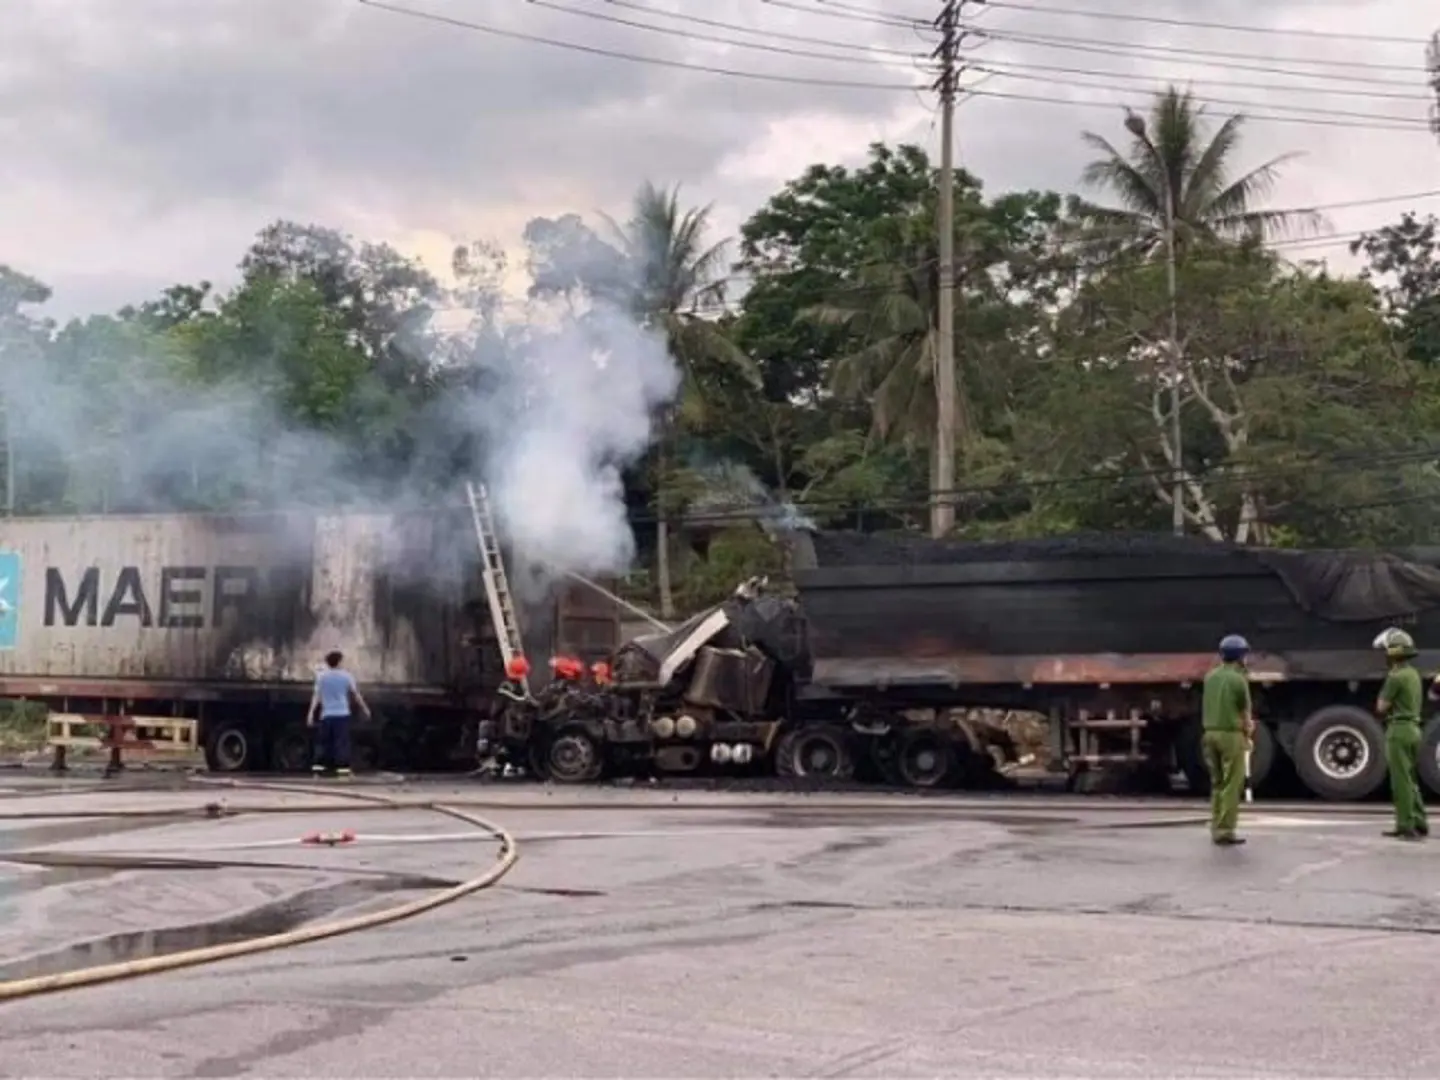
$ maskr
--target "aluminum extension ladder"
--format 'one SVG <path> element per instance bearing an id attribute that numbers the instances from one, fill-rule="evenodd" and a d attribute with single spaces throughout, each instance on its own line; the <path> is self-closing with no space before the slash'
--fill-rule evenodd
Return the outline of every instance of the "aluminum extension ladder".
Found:
<path id="1" fill-rule="evenodd" d="M 482 579 L 492 622 L 499 644 L 502 660 L 507 667 L 512 659 L 523 656 L 524 646 L 499 542 L 498 533 L 486 489 L 482 484 L 467 483 L 466 490 L 481 555 Z M 528 678 L 520 680 L 524 693 L 529 694 Z"/>

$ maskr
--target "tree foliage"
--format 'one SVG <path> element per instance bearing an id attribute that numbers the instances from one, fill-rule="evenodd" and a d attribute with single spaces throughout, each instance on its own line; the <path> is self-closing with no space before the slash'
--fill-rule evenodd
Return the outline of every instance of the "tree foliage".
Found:
<path id="1" fill-rule="evenodd" d="M 873 144 L 859 166 L 816 164 L 780 188 L 740 228 L 735 249 L 677 189 L 643 184 L 623 221 L 569 214 L 533 220 L 524 232 L 528 299 L 505 294 L 514 271 L 500 246 L 482 239 L 457 247 L 446 285 L 415 259 L 323 226 L 276 221 L 242 255 L 233 287 L 180 282 L 151 300 L 59 325 L 45 317 L 49 288 L 20 270 L 0 265 L 0 380 L 16 513 L 345 503 L 361 490 L 389 498 L 438 498 L 478 460 L 469 439 L 440 439 L 435 418 L 488 386 L 489 363 L 548 310 L 583 318 L 599 305 L 663 336 L 681 377 L 679 395 L 654 416 L 655 446 L 626 477 L 627 500 L 641 540 L 636 582 L 668 612 L 717 599 L 745 572 L 783 571 L 783 553 L 762 526 L 797 511 L 824 527 L 921 529 L 934 470 L 939 281 L 935 168 L 920 147 Z M 1352 278 L 1285 261 L 1273 242 L 1317 226 L 1317 215 L 1275 208 L 1267 200 L 1289 154 L 1251 165 L 1242 116 L 1211 124 L 1196 99 L 1176 89 L 1158 95 L 1144 121 L 1108 134 L 1076 132 L 1098 155 L 1079 180 L 1089 194 L 989 190 L 962 169 L 955 178 L 958 532 L 983 538 L 1091 529 L 1167 528 L 1177 475 L 1188 530 L 1219 539 L 1290 545 L 1410 544 L 1432 538 L 1440 505 L 1440 362 L 1440 221 L 1408 211 L 1354 243 L 1364 269 Z M 437 333 L 441 315 L 468 312 L 464 333 Z M 1169 408 L 1178 397 L 1182 438 L 1173 444 Z M 1165 240 L 1174 222 L 1173 290 Z"/>

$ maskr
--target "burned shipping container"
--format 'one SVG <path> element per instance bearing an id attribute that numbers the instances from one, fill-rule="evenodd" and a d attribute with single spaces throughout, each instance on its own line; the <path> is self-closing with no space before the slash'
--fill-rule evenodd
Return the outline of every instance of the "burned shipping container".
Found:
<path id="1" fill-rule="evenodd" d="M 1248 548 L 1196 539 L 1149 535 L 1075 536 L 1008 543 L 971 543 L 833 533 L 811 536 L 795 577 L 807 618 L 817 683 L 836 685 L 919 685 L 1161 682 L 1193 679 L 1203 672 L 1221 635 L 1237 632 L 1252 639 L 1258 663 L 1284 678 L 1360 679 L 1376 674 L 1369 643 L 1384 626 L 1400 622 L 1413 630 L 1422 645 L 1440 646 L 1440 570 L 1386 554 L 1354 551 L 1296 552 Z M 1440 661 L 1440 653 L 1425 653 L 1426 662 Z"/>
<path id="2" fill-rule="evenodd" d="M 383 693 L 451 694 L 485 684 L 490 632 L 479 579 L 475 537 L 462 513 L 411 514 L 128 515 L 17 519 L 0 522 L 0 694 L 10 696 L 92 695 L 156 698 L 174 683 L 227 687 L 308 687 L 326 650 L 340 649 L 362 686 Z M 619 628 L 616 614 L 575 585 L 532 621 L 547 631 L 537 644 L 592 654 L 613 648 Z"/>

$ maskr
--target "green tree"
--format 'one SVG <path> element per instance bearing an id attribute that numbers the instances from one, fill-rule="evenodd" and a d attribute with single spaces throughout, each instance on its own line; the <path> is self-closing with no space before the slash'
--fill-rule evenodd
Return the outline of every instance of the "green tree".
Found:
<path id="1" fill-rule="evenodd" d="M 1107 255 L 1137 253 L 1151 257 L 1164 252 L 1167 224 L 1173 220 L 1177 250 L 1196 243 L 1261 239 L 1317 227 L 1323 220 L 1312 210 L 1276 211 L 1262 205 L 1272 192 L 1282 166 L 1298 155 L 1282 154 L 1236 177 L 1233 171 L 1246 117 L 1231 114 L 1207 137 L 1204 111 L 1191 94 L 1172 85 L 1154 98 L 1148 118 L 1129 115 L 1130 146 L 1127 154 L 1098 133 L 1084 132 L 1081 139 L 1099 154 L 1082 173 L 1083 184 L 1108 191 L 1119 205 L 1107 206 L 1075 198 L 1071 209 L 1084 229 L 1083 237 Z"/>
<path id="2" fill-rule="evenodd" d="M 1038 339 L 1034 332 L 1056 295 L 1055 264 L 1047 252 L 1061 211 L 1058 195 L 1017 192 L 986 202 L 977 181 L 961 173 L 956 191 L 956 361 L 960 454 L 968 459 L 985 456 L 1008 432 L 1017 390 L 1036 373 Z M 913 214 L 877 221 L 870 230 L 855 288 L 843 288 L 811 314 L 820 321 L 849 331 L 850 350 L 831 364 L 831 388 L 841 401 L 868 402 L 874 434 L 883 442 L 895 442 L 930 453 L 929 473 L 933 478 L 938 463 L 933 459 L 938 411 L 935 378 L 938 355 L 938 247 L 933 192 Z"/>
<path id="3" fill-rule="evenodd" d="M 869 147 L 869 160 L 862 168 L 815 164 L 771 198 L 741 227 L 740 259 L 734 268 L 750 280 L 734 331 L 737 343 L 759 364 L 769 401 L 804 399 L 813 403 L 826 386 L 831 362 L 852 348 L 847 328 L 796 318 L 796 313 L 827 302 L 848 288 L 862 287 L 863 260 L 877 221 L 907 219 L 924 209 L 934 185 L 934 171 L 923 148 L 907 143 L 894 148 L 876 142 Z"/>
<path id="4" fill-rule="evenodd" d="M 441 389 L 429 324 L 436 308 L 447 300 L 435 277 L 418 261 L 402 255 L 389 245 L 364 242 L 331 228 L 279 220 L 261 231 L 241 262 L 245 282 L 271 280 L 288 284 L 309 283 L 366 356 L 371 377 L 365 383 L 361 410 L 374 423 L 361 450 L 364 470 L 390 484 L 402 483 L 411 469 L 424 430 L 417 417 Z"/>
<path id="5" fill-rule="evenodd" d="M 182 321 L 167 333 L 180 349 L 175 383 L 191 389 L 195 403 L 222 411 L 248 446 L 246 458 L 226 454 L 209 463 L 223 500 L 238 499 L 249 505 L 334 499 L 342 481 L 376 490 L 389 473 L 373 471 L 376 439 L 402 428 L 410 416 L 401 397 L 388 393 L 365 349 L 351 331 L 350 320 L 312 280 L 255 273 L 222 300 L 213 316 Z M 340 475 L 324 475 L 329 468 L 344 469 Z"/>
<path id="6" fill-rule="evenodd" d="M 1440 364 L 1440 220 L 1433 214 L 1422 219 L 1413 213 L 1405 213 L 1399 222 L 1365 234 L 1350 245 L 1352 254 L 1363 253 L 1367 263 L 1360 276 L 1378 288 L 1407 355 L 1418 363 Z"/>
<path id="7" fill-rule="evenodd" d="M 1181 378 L 1185 406 L 1184 515 L 1192 529 L 1216 539 L 1263 543 L 1288 538 L 1339 543 L 1340 524 L 1359 530 L 1354 520 L 1338 514 L 1378 502 L 1394 507 L 1398 488 L 1413 494 L 1434 488 L 1423 467 L 1403 465 L 1404 450 L 1416 451 L 1424 435 L 1426 402 L 1435 399 L 1421 372 L 1400 355 L 1369 285 L 1289 268 L 1256 246 L 1213 245 L 1194 251 L 1181 268 L 1180 315 L 1187 329 Z M 1032 469 L 1043 475 L 1087 478 L 1034 489 L 1030 510 L 1091 527 L 1154 527 L 1170 503 L 1170 474 L 1166 380 L 1172 371 L 1167 347 L 1169 297 L 1165 273 L 1153 264 L 1141 264 L 1089 281 L 1057 325 L 1054 376 L 1031 412 L 1025 441 Z M 1394 515 L 1369 521 L 1367 539 L 1395 533 Z M 1399 451 L 1402 461 L 1376 471 L 1355 463 Z M 1351 465 L 1324 465 L 1348 457 Z"/>

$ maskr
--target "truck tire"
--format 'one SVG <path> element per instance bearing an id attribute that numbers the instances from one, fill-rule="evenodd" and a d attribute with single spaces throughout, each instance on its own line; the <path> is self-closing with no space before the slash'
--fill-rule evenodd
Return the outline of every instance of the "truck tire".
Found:
<path id="1" fill-rule="evenodd" d="M 1210 793 L 1210 779 L 1203 752 L 1203 724 L 1198 717 L 1187 723 L 1178 738 L 1176 749 L 1177 763 L 1185 776 L 1190 794 L 1208 797 Z M 1250 766 L 1252 789 L 1259 790 L 1272 771 L 1278 750 L 1274 732 L 1264 722 L 1257 724 Z"/>
<path id="2" fill-rule="evenodd" d="M 909 731 L 902 737 L 897 752 L 895 768 L 903 782 L 909 787 L 925 789 L 942 786 L 952 774 L 957 759 L 952 742 L 943 732 L 922 728 Z"/>
<path id="3" fill-rule="evenodd" d="M 218 723 L 207 740 L 205 754 L 208 771 L 219 773 L 231 773 L 247 771 L 253 766 L 256 745 L 252 734 L 245 725 L 231 721 Z"/>
<path id="4" fill-rule="evenodd" d="M 548 743 L 545 756 L 548 777 L 557 783 L 572 784 L 592 782 L 600 778 L 604 767 L 604 758 L 601 747 L 590 733 L 580 726 L 569 726 L 558 731 Z"/>
<path id="5" fill-rule="evenodd" d="M 1384 783 L 1387 773 L 1384 746 L 1384 732 L 1379 722 L 1366 710 L 1352 705 L 1331 705 L 1319 709 L 1304 721 L 1296 736 L 1294 762 L 1299 778 L 1312 793 L 1328 801 L 1355 801 L 1369 797 Z"/>
<path id="6" fill-rule="evenodd" d="M 845 781 L 853 777 L 855 769 L 855 759 L 844 731 L 829 725 L 802 726 L 781 738 L 776 751 L 776 770 L 779 776 L 787 778 Z"/>
<path id="7" fill-rule="evenodd" d="M 1417 766 L 1421 784 L 1431 796 L 1440 797 L 1440 717 L 1431 720 L 1425 727 Z"/>
<path id="8" fill-rule="evenodd" d="M 284 729 L 274 741 L 271 750 L 271 765 L 278 773 L 296 773 L 308 771 L 312 758 L 313 729 L 301 724 L 292 724 Z"/>

